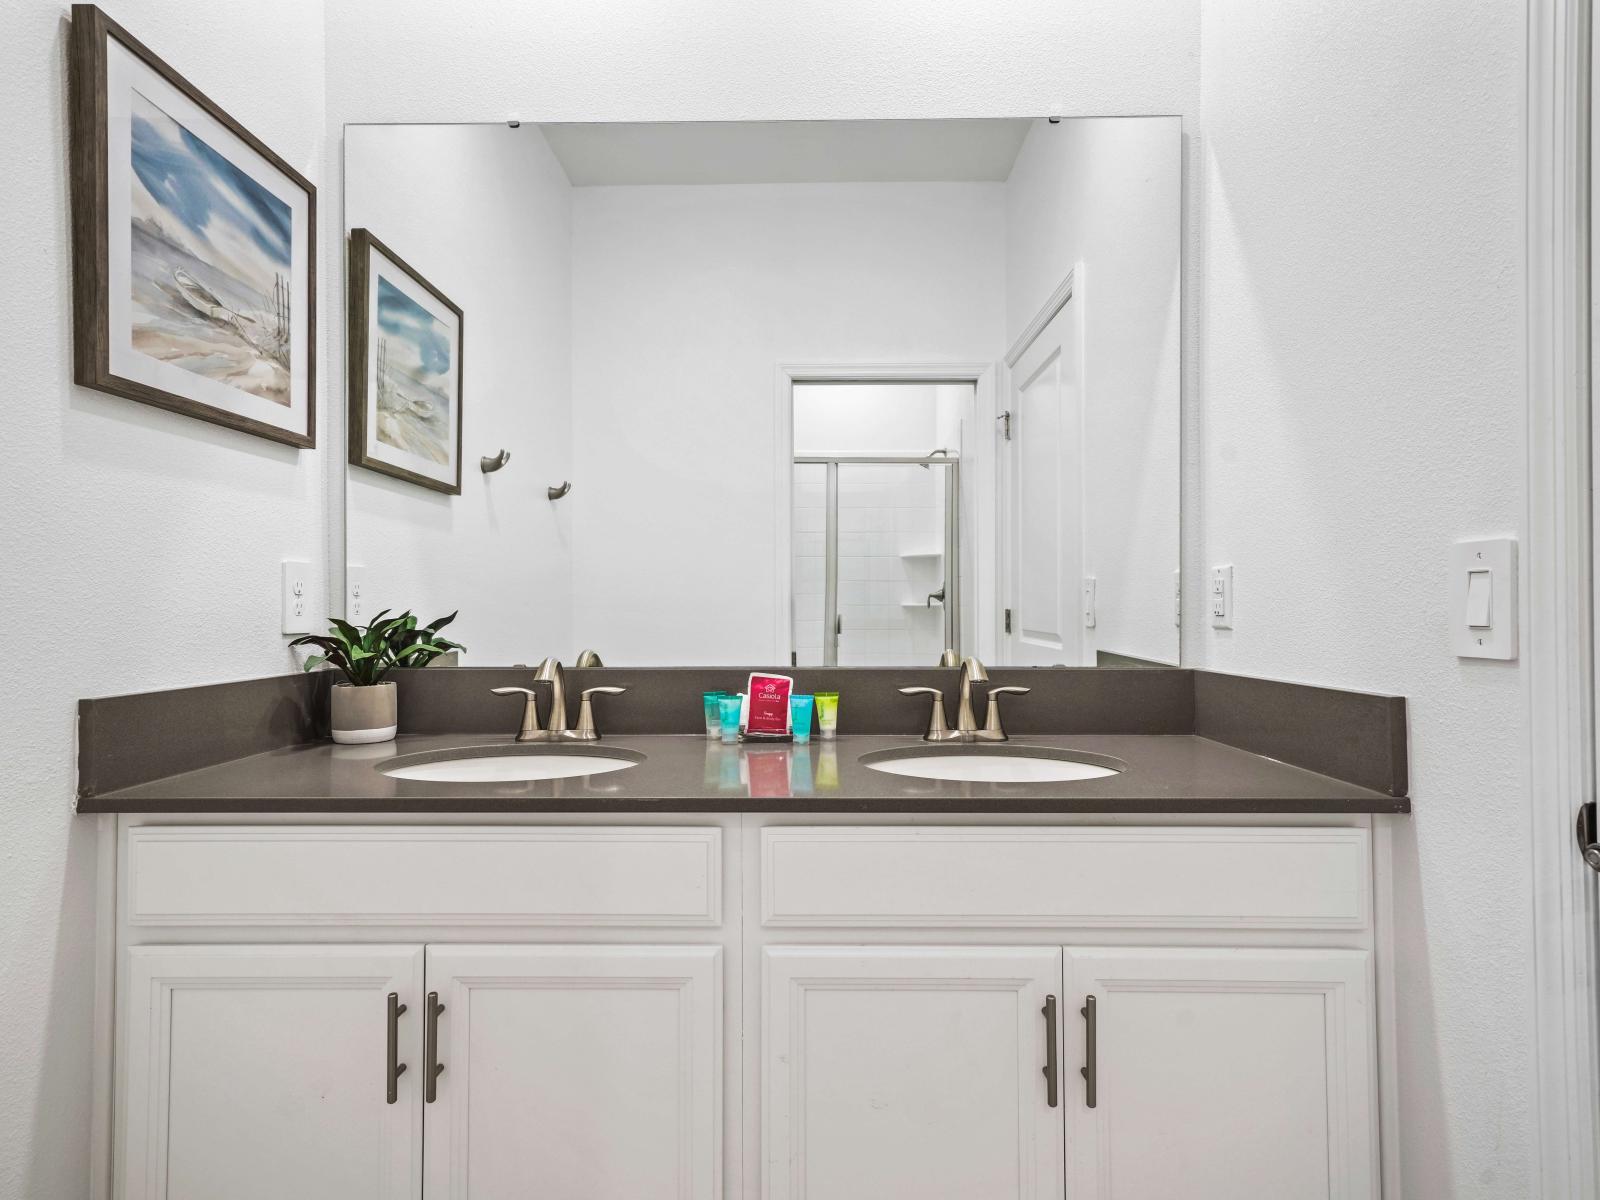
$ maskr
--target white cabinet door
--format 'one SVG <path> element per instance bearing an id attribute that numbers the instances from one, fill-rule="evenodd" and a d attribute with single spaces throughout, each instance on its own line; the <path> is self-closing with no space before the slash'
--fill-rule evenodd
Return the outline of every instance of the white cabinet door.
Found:
<path id="1" fill-rule="evenodd" d="M 427 947 L 427 989 L 445 1006 L 438 1019 L 437 1097 L 425 1105 L 426 1187 L 429 1200 L 708 1200 L 721 1196 L 721 949 L 715 946 L 449 945 Z"/>
<path id="2" fill-rule="evenodd" d="M 764 950 L 763 1179 L 766 1200 L 1058 1200 L 1062 1193 L 1062 1116 L 1048 1103 L 1046 997 L 1060 993 L 1062 952 L 1055 948 L 924 947 L 775 947 Z"/>
<path id="3" fill-rule="evenodd" d="M 1368 952 L 1335 950 L 1068 949 L 1066 1077 L 1068 1193 L 1074 1200 L 1234 1200 L 1249 1197 L 1295 1200 L 1360 1200 L 1377 1196 L 1371 990 Z M 1095 1107 L 1088 1107 L 1090 1082 L 1079 1068 L 1094 1075 Z M 1093 1036 L 1079 1009 L 1093 1005 Z"/>
<path id="4" fill-rule="evenodd" d="M 129 950 L 123 1086 L 118 1103 L 120 1146 L 117 1195 L 127 1200 L 416 1200 L 421 1184 L 420 1018 L 423 954 L 419 946 L 141 946 Z M 395 1103 L 388 1102 L 389 993 L 408 1009 L 396 1019 L 396 1059 L 409 1065 L 397 1082 Z"/>

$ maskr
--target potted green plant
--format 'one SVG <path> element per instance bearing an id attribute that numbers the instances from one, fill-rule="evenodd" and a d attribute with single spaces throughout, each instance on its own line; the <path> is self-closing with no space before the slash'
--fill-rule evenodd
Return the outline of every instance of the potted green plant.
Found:
<path id="1" fill-rule="evenodd" d="M 456 612 L 419 628 L 418 619 L 408 611 L 392 617 L 384 609 L 363 628 L 333 617 L 328 635 L 305 635 L 289 643 L 293 647 L 312 645 L 322 652 L 308 657 L 303 668 L 308 671 L 329 663 L 345 677 L 331 688 L 332 740 L 347 744 L 370 743 L 392 740 L 397 732 L 397 684 L 385 678 L 394 667 L 423 667 L 445 652 L 465 648 L 438 633 L 455 619 Z"/>

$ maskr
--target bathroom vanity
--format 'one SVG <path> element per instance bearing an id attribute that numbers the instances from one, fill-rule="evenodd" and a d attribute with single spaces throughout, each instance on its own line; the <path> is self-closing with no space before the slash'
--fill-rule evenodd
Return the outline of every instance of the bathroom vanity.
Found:
<path id="1" fill-rule="evenodd" d="M 956 782 L 884 774 L 861 762 L 887 750 L 953 752 L 917 740 L 922 709 L 856 681 L 838 740 L 785 747 L 722 746 L 673 726 L 695 715 L 684 672 L 612 672 L 640 693 L 617 724 L 654 723 L 660 732 L 621 731 L 576 751 L 630 759 L 629 768 L 560 780 L 466 784 L 393 779 L 381 768 L 420 755 L 516 754 L 508 735 L 429 730 L 456 719 L 455 690 L 510 671 L 411 672 L 410 728 L 390 747 L 290 744 L 130 784 L 118 750 L 138 741 L 127 722 L 226 720 L 224 688 L 85 704 L 85 810 L 105 813 L 106 1059 L 118 1200 L 174 1196 L 496 1196 L 651 1197 L 1374 1197 L 1380 1194 L 1380 1116 L 1389 1063 L 1384 874 L 1389 820 L 1406 811 L 1402 701 L 1186 672 L 1029 672 L 1062 721 L 1074 688 L 1140 688 L 1145 724 L 1123 733 L 1021 733 L 984 753 L 1068 750 L 1121 765 L 1115 776 L 1060 784 Z M 1221 741 L 1231 721 L 1273 713 L 1252 726 L 1257 752 Z M 1284 761 L 1315 754 L 1359 783 Z M 1329 719 L 1343 732 L 1300 745 L 1305 730 Z M 1108 703 L 1089 722 L 1125 719 Z"/>
<path id="2" fill-rule="evenodd" d="M 1232 573 L 1180 576 L 1183 128 L 1179 117 L 1034 118 L 1011 120 L 349 126 L 345 131 L 345 547 L 329 609 L 362 626 L 382 611 L 450 614 L 465 656 L 441 669 L 397 671 L 398 741 L 327 744 L 328 673 L 85 702 L 80 715 L 80 811 L 102 814 L 99 1200 L 665 1200 L 1372 1200 L 1395 1173 L 1387 825 L 1408 811 L 1403 700 L 1180 669 L 1180 631 L 1233 626 Z M 839 738 L 805 745 L 721 745 L 704 738 L 704 693 L 735 692 L 773 663 L 804 693 L 838 693 Z M 314 633 L 318 617 L 288 587 L 282 632 Z M 596 739 L 522 744 L 554 730 Z"/>

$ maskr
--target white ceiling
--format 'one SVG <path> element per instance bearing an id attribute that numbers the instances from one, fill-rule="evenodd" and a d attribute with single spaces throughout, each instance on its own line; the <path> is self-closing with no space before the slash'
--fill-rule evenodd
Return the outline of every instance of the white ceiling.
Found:
<path id="1" fill-rule="evenodd" d="M 574 187 L 594 185 L 981 181 L 1005 181 L 1033 120 L 1029 119 L 974 119 L 966 120 L 707 122 L 544 124 L 540 127 Z"/>

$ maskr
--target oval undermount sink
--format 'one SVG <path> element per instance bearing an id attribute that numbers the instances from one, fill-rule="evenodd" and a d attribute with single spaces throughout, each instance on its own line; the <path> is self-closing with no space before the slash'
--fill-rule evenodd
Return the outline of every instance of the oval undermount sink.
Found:
<path id="1" fill-rule="evenodd" d="M 400 757 L 378 768 L 392 778 L 415 781 L 461 783 L 523 782 L 583 777 L 624 770 L 644 761 L 644 756 L 633 751 L 534 744 L 515 746 L 498 746 L 428 752 Z"/>
<path id="2" fill-rule="evenodd" d="M 1046 748 L 1018 746 L 982 747 L 963 745 L 959 748 L 939 749 L 933 748 L 878 751 L 861 757 L 862 764 L 879 772 L 938 781 L 1007 783 L 1047 783 L 1085 781 L 1119 774 L 1126 765 L 1108 756 Z"/>

